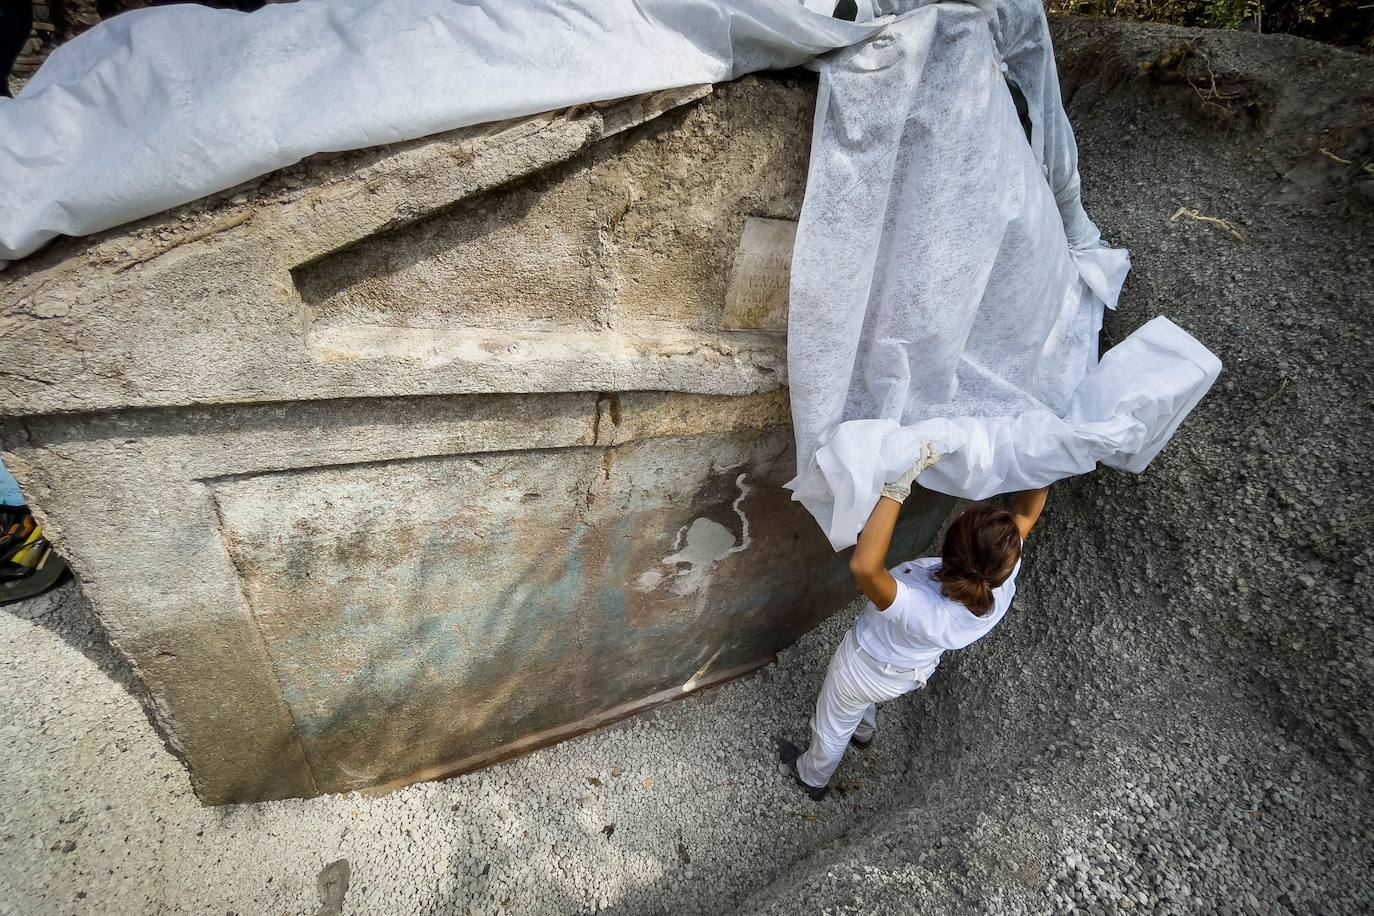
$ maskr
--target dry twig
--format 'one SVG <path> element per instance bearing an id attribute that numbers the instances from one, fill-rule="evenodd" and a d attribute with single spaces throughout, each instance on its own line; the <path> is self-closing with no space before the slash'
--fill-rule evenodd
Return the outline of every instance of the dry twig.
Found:
<path id="1" fill-rule="evenodd" d="M 1205 215 L 1192 208 L 1181 207 L 1169 218 L 1174 222 L 1185 219 L 1211 224 L 1222 228 L 1238 241 L 1245 241 L 1245 237 L 1234 223 L 1222 218 Z"/>
<path id="2" fill-rule="evenodd" d="M 135 255 L 133 259 L 115 268 L 115 273 L 121 273 L 160 257 L 175 248 L 201 240 L 244 224 L 252 220 L 255 214 L 254 210 L 246 210 L 233 215 L 226 219 L 213 222 L 206 226 L 174 240 L 168 245 L 155 247 Z"/>
<path id="3" fill-rule="evenodd" d="M 1318 150 L 1319 154 L 1336 162 L 1343 165 L 1352 166 L 1357 165 L 1353 161 L 1342 157 L 1327 148 L 1322 148 Z M 1362 171 L 1368 172 L 1374 175 L 1374 163 L 1368 163 L 1357 167 Z"/>

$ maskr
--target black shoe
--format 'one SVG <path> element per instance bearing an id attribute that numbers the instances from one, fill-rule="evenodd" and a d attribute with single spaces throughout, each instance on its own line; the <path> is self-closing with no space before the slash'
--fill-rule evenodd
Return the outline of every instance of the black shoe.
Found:
<path id="1" fill-rule="evenodd" d="M 856 737 L 851 737 L 850 744 L 861 751 L 869 748 L 873 741 L 872 737 L 866 740 L 861 740 Z"/>
<path id="2" fill-rule="evenodd" d="M 796 763 L 797 759 L 801 756 L 802 751 L 789 741 L 779 738 L 777 742 L 780 761 L 787 766 L 794 781 L 814 801 L 820 802 L 828 795 L 829 787 L 814 787 L 803 781 L 799 774 Z"/>

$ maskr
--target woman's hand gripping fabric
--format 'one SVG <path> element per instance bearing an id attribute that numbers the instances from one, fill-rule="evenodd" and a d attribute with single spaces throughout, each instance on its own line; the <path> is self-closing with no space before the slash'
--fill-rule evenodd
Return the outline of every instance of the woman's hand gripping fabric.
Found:
<path id="1" fill-rule="evenodd" d="M 904 502 L 916 480 L 922 472 L 934 466 L 942 456 L 932 443 L 926 442 L 922 447 L 920 455 L 912 467 L 902 474 L 897 479 L 885 483 L 881 493 L 882 496 L 900 503 Z"/>

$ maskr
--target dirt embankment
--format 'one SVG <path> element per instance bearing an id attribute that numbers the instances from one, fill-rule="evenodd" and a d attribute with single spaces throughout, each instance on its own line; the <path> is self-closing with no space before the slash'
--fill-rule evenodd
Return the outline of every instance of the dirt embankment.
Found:
<path id="1" fill-rule="evenodd" d="M 907 713 L 919 738 L 904 798 L 745 904 L 743 911 L 815 910 L 1037 913 L 1087 907 L 1107 912 L 1358 913 L 1374 907 L 1374 808 L 1371 804 L 1374 517 L 1370 512 L 1371 308 L 1374 280 L 1374 61 L 1297 39 L 1065 19 L 1054 24 L 1067 108 L 1079 139 L 1086 205 L 1112 243 L 1132 250 L 1134 269 L 1117 314 L 1107 316 L 1106 346 L 1157 314 L 1166 314 L 1207 343 L 1227 364 L 1221 380 L 1152 469 L 1140 479 L 1106 471 L 1059 485 L 1032 546 L 1016 607 L 1000 633 L 949 663 Z"/>

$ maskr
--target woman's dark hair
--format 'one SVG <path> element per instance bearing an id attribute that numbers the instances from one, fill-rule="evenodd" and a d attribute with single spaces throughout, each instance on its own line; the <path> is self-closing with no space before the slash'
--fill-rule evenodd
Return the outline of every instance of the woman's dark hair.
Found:
<path id="1" fill-rule="evenodd" d="M 934 574 L 945 596 L 962 604 L 977 616 L 984 616 L 992 609 L 994 602 L 993 589 L 1002 584 L 1011 573 L 1020 557 L 1021 549 L 1020 533 L 1010 512 L 993 506 L 982 505 L 969 508 L 953 522 L 945 536 L 941 550 L 942 564 Z"/>

